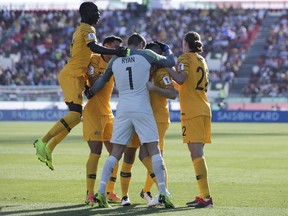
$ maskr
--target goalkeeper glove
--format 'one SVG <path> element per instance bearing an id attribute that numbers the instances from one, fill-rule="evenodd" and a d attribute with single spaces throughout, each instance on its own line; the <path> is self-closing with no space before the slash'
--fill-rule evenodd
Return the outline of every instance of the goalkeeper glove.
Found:
<path id="1" fill-rule="evenodd" d="M 89 86 L 85 85 L 84 94 L 88 100 L 94 96 L 93 92 L 90 90 Z"/>
<path id="2" fill-rule="evenodd" d="M 158 44 L 163 52 L 165 52 L 169 49 L 170 49 L 169 45 L 166 44 L 162 42 L 156 40 L 156 41 L 153 42 L 157 44 Z"/>

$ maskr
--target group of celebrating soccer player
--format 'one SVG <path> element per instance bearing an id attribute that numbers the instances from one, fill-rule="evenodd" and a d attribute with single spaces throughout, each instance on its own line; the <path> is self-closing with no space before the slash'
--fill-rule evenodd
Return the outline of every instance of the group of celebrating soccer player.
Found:
<path id="1" fill-rule="evenodd" d="M 128 192 L 131 176 L 131 172 L 137 150 L 139 147 L 139 158 L 147 170 L 146 181 L 141 191 L 140 196 L 145 199 L 149 207 L 163 205 L 167 208 L 175 208 L 171 195 L 167 189 L 168 176 L 163 157 L 165 135 L 170 123 L 168 105 L 168 99 L 175 99 L 179 92 L 183 144 L 187 143 L 190 153 L 200 193 L 194 200 L 186 203 L 188 207 L 201 208 L 212 207 L 213 203 L 210 193 L 207 174 L 207 167 L 203 152 L 205 143 L 211 143 L 211 110 L 207 96 L 208 80 L 209 71 L 204 58 L 199 54 L 204 50 L 199 33 L 191 31 L 187 32 L 184 37 L 182 43 L 183 54 L 179 56 L 176 64 L 174 55 L 168 45 L 159 41 L 147 43 L 144 37 L 136 32 L 128 38 L 128 48 L 122 46 L 123 40 L 119 37 L 112 35 L 105 38 L 102 46 L 98 44 L 95 27 L 101 17 L 97 6 L 91 2 L 83 2 L 79 9 L 81 21 L 73 35 L 70 51 L 70 58 L 58 76 L 58 80 L 64 95 L 64 99 L 69 109 L 68 114 L 60 119 L 45 135 L 34 142 L 37 158 L 53 171 L 52 153 L 56 145 L 62 141 L 69 133 L 71 129 L 80 123 L 83 111 L 83 139 L 89 144 L 90 152 L 86 165 L 86 180 L 87 188 L 86 205 L 93 205 L 98 204 L 99 207 L 108 208 L 110 202 L 120 203 L 124 206 L 131 205 Z M 105 162 L 101 176 L 100 184 L 96 194 L 94 190 L 99 159 L 101 155 L 103 143 L 110 155 Z M 120 94 L 115 119 L 109 102 L 115 83 Z M 121 181 L 122 199 L 113 192 L 118 171 L 118 163 L 124 153 L 124 157 L 120 173 Z M 151 188 L 154 183 L 158 186 L 158 194 L 153 198 L 150 192 Z M 88 100 L 83 110 L 83 91 Z"/>

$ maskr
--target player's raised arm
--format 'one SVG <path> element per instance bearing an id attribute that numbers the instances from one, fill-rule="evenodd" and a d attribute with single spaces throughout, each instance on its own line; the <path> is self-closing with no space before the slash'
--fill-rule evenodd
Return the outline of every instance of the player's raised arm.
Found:
<path id="1" fill-rule="evenodd" d="M 167 70 L 169 74 L 172 78 L 177 84 L 182 85 L 186 79 L 187 77 L 187 73 L 182 72 L 181 70 L 177 70 L 174 68 L 166 68 L 166 70 Z M 178 65 L 178 67 L 183 67 L 180 65 L 182 64 Z"/>
<path id="2" fill-rule="evenodd" d="M 116 55 L 120 57 L 125 57 L 127 54 L 127 48 L 123 47 L 119 47 L 115 49 L 113 49 L 107 48 L 98 44 L 94 42 L 92 42 L 88 44 L 88 46 L 91 50 L 92 51 L 95 53 L 97 53 L 107 55 Z"/>
<path id="3" fill-rule="evenodd" d="M 153 81 L 149 81 L 147 84 L 148 89 L 151 91 L 153 91 L 159 94 L 163 97 L 170 99 L 174 99 L 173 100 L 177 97 L 177 92 L 173 86 L 171 86 L 167 88 L 162 88 L 155 85 Z M 172 82 L 171 83 L 172 85 Z"/>
<path id="4" fill-rule="evenodd" d="M 164 53 L 164 55 L 160 55 L 154 52 L 155 51 L 148 50 L 144 50 L 142 51 L 146 53 L 142 55 L 148 60 L 148 62 L 152 64 L 153 63 L 158 64 L 164 67 L 172 67 L 176 64 L 174 55 L 171 50 L 169 46 L 166 44 L 161 43 L 164 45 L 160 47 Z"/>

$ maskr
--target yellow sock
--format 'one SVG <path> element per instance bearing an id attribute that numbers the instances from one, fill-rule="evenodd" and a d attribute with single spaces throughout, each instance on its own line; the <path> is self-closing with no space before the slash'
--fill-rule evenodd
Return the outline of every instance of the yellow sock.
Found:
<path id="1" fill-rule="evenodd" d="M 206 162 L 204 157 L 200 157 L 202 158 L 198 158 L 192 161 L 193 163 L 194 168 L 197 181 L 200 195 L 201 198 L 208 198 L 210 197 L 210 193 L 208 181 L 207 172 L 208 172 Z"/>
<path id="2" fill-rule="evenodd" d="M 153 185 L 156 181 L 156 179 L 155 175 L 153 179 L 148 171 L 147 173 L 146 177 L 146 181 L 144 185 L 143 192 L 151 192 L 151 189 Z M 166 187 L 168 190 L 168 175 L 166 167 L 165 168 L 165 179 Z"/>
<path id="3" fill-rule="evenodd" d="M 53 152 L 54 148 L 70 133 L 66 130 L 63 130 L 63 131 L 51 139 L 51 140 L 48 144 L 49 149 Z"/>
<path id="4" fill-rule="evenodd" d="M 117 162 L 112 173 L 110 178 L 106 186 L 106 193 L 109 194 L 114 192 L 115 185 L 117 177 L 118 170 L 119 164 L 119 162 Z"/>
<path id="5" fill-rule="evenodd" d="M 94 189 L 97 173 L 98 163 L 100 156 L 101 155 L 90 153 L 89 157 L 86 163 L 86 179 L 87 191 L 87 195 L 95 194 L 94 193 Z"/>
<path id="6" fill-rule="evenodd" d="M 143 192 L 150 192 L 153 184 L 154 184 L 154 182 L 152 178 L 151 177 L 149 172 L 147 172 L 146 177 L 146 181 L 144 185 Z"/>
<path id="7" fill-rule="evenodd" d="M 145 157 L 142 161 L 142 162 L 146 168 L 148 172 L 150 177 L 154 183 L 156 183 L 157 186 L 157 182 L 156 177 L 154 173 L 153 168 L 151 157 L 147 156 L 149 157 Z M 150 191 L 151 187 L 149 189 L 149 184 L 147 188 L 146 189 L 146 185 L 145 183 L 143 190 L 145 192 L 146 192 Z"/>
<path id="8" fill-rule="evenodd" d="M 134 164 L 129 164 L 123 161 L 121 170 L 120 175 L 121 187 L 122 193 L 122 197 L 127 196 L 128 196 L 129 187 L 131 178 L 131 174 L 132 166 Z"/>
<path id="9" fill-rule="evenodd" d="M 70 132 L 70 130 L 78 124 L 80 123 L 81 119 L 81 114 L 77 112 L 73 111 L 69 111 L 68 114 L 56 122 L 55 124 L 47 133 L 42 139 L 43 142 L 47 143 L 54 137 L 55 137 L 61 133 L 65 130 L 68 132 Z"/>

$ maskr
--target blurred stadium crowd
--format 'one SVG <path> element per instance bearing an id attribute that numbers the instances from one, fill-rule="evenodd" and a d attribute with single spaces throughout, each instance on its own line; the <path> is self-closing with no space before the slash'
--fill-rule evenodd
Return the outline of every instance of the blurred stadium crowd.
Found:
<path id="1" fill-rule="evenodd" d="M 247 50 L 253 41 L 261 24 L 268 10 L 229 8 L 223 9 L 164 10 L 160 9 L 144 12 L 140 12 L 133 10 L 106 10 L 101 12 L 101 19 L 96 28 L 98 41 L 101 42 L 105 36 L 113 34 L 122 37 L 126 43 L 128 36 L 134 32 L 138 32 L 146 37 L 146 41 L 157 40 L 170 44 L 175 55 L 179 56 L 182 51 L 182 42 L 183 34 L 190 30 L 195 30 L 201 34 L 204 47 L 204 57 L 209 53 L 226 53 L 227 57 L 219 69 L 210 71 L 210 82 L 234 82 L 238 75 L 238 71 L 242 64 Z M 57 11 L 27 11 L 8 10 L 0 12 L 0 54 L 7 57 L 15 54 L 20 58 L 10 68 L 0 68 L 0 85 L 57 85 L 57 75 L 69 57 L 69 48 L 73 32 L 80 20 L 78 11 L 69 10 Z M 287 93 L 287 82 L 281 82 L 288 79 L 288 17 L 287 10 L 283 10 L 282 14 L 275 25 L 271 26 L 269 36 L 266 41 L 266 50 L 261 55 L 251 71 L 250 82 L 242 93 L 247 96 L 261 93 L 266 96 L 274 96 Z"/>
<path id="2" fill-rule="evenodd" d="M 278 96 L 287 96 L 288 90 L 288 25 L 288 15 L 287 10 L 277 21 L 270 29 L 266 43 L 265 50 L 257 60 L 256 64 L 254 65 L 250 74 L 250 79 L 248 87 L 243 91 L 244 95 L 251 96 L 277 97 Z"/>

